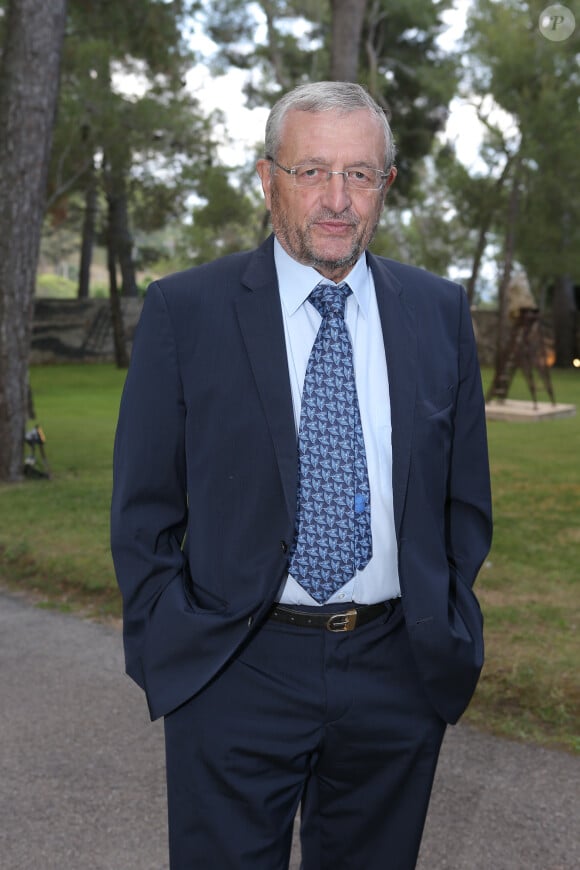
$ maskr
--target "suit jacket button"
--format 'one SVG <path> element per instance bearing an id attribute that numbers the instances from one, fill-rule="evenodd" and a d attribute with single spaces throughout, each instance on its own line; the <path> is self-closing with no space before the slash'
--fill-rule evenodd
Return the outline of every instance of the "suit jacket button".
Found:
<path id="1" fill-rule="evenodd" d="M 254 620 L 254 618 L 253 616 L 249 616 L 247 623 L 248 628 L 251 628 L 253 624 Z"/>
<path id="2" fill-rule="evenodd" d="M 288 545 L 286 541 L 282 540 L 280 543 L 281 549 L 284 554 L 286 554 L 288 550 Z"/>

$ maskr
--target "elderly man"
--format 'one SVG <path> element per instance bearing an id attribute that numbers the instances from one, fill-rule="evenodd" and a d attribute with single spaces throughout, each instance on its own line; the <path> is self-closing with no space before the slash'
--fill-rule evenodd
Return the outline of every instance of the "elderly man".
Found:
<path id="1" fill-rule="evenodd" d="M 122 401 L 116 442 L 112 526 L 113 553 L 123 600 L 127 671 L 146 692 L 152 717 L 165 716 L 171 869 L 176 870 L 282 870 L 288 866 L 293 820 L 301 804 L 303 870 L 411 870 L 415 865 L 445 723 L 457 721 L 473 693 L 483 660 L 482 619 L 471 587 L 491 542 L 490 496 L 483 397 L 468 305 L 461 287 L 413 267 L 371 255 L 367 250 L 395 175 L 393 142 L 386 116 L 361 86 L 348 83 L 325 82 L 298 87 L 274 105 L 266 127 L 265 156 L 257 164 L 274 234 L 255 251 L 233 255 L 153 283 L 148 290 Z"/>

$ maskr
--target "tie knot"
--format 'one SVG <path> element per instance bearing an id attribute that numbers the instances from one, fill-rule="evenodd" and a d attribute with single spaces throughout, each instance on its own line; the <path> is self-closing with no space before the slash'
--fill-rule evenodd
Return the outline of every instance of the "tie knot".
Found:
<path id="1" fill-rule="evenodd" d="M 347 298 L 352 292 L 348 284 L 343 282 L 337 285 L 325 283 L 320 283 L 314 288 L 309 297 L 310 301 L 323 318 L 333 315 L 344 318 L 345 303 Z"/>

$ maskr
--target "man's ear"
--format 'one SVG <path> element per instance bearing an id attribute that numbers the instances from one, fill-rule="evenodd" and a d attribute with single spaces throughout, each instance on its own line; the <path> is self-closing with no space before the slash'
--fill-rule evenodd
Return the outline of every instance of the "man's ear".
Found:
<path id="1" fill-rule="evenodd" d="M 384 207 L 388 192 L 395 179 L 397 175 L 397 170 L 395 166 L 392 166 L 390 170 L 387 178 L 384 183 L 382 190 L 382 207 Z"/>
<path id="2" fill-rule="evenodd" d="M 270 210 L 271 195 L 272 167 L 271 161 L 262 158 L 257 161 L 256 168 L 258 174 L 260 178 L 265 199 L 265 203 L 267 210 Z"/>
<path id="3" fill-rule="evenodd" d="M 385 195 L 395 180 L 397 175 L 397 168 L 394 166 L 392 166 L 389 173 L 388 177 L 385 183 Z"/>

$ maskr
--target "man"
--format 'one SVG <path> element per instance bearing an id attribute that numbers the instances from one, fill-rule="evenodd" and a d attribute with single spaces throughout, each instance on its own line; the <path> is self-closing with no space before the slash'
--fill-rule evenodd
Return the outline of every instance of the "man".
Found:
<path id="1" fill-rule="evenodd" d="M 470 587 L 491 543 L 490 498 L 482 390 L 468 306 L 461 287 L 417 269 L 367 253 L 395 172 L 392 136 L 383 112 L 358 84 L 325 82 L 298 87 L 275 105 L 267 124 L 265 157 L 256 164 L 275 233 L 255 251 L 231 256 L 154 283 L 147 294 L 122 402 L 116 442 L 112 527 L 113 554 L 123 598 L 127 672 L 145 689 L 152 718 L 165 716 L 171 867 L 175 870 L 281 870 L 288 866 L 293 819 L 300 804 L 304 870 L 408 870 L 415 865 L 444 725 L 459 719 L 475 688 L 483 657 L 481 613 Z"/>

